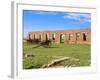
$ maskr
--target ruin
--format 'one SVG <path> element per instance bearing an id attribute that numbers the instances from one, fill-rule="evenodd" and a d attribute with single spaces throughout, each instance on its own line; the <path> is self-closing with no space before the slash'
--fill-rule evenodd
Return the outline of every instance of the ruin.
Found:
<path id="1" fill-rule="evenodd" d="M 52 40 L 52 43 L 59 43 L 74 44 L 90 44 L 91 40 L 91 30 L 89 29 L 75 29 L 71 30 L 58 30 L 52 31 L 54 30 L 50 31 L 39 31 L 29 32 L 27 36 L 27 39 L 29 40 L 32 39 L 30 40 L 35 40 L 39 39 L 40 41 L 47 40 Z"/>

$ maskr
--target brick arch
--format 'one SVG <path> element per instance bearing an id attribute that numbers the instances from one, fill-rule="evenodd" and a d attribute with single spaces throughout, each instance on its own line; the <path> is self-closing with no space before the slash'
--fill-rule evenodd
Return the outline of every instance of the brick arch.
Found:
<path id="1" fill-rule="evenodd" d="M 33 34 L 33 38 L 35 41 L 36 37 L 36 34 Z"/>
<path id="2" fill-rule="evenodd" d="M 42 38 L 42 34 L 39 34 L 39 39 L 41 42 Z"/>
<path id="3" fill-rule="evenodd" d="M 62 33 L 60 35 L 60 43 L 64 43 L 65 39 L 65 35 L 66 34 Z"/>
<path id="4" fill-rule="evenodd" d="M 48 34 L 50 33 L 44 33 L 44 40 L 48 40 L 50 35 Z"/>
<path id="5" fill-rule="evenodd" d="M 30 41 L 31 37 L 31 34 L 28 34 L 28 38 Z"/>
<path id="6" fill-rule="evenodd" d="M 56 36 L 56 34 L 54 33 L 52 33 L 52 40 L 55 40 Z"/>
<path id="7" fill-rule="evenodd" d="M 83 41 L 86 41 L 87 39 L 87 32 L 83 32 L 82 34 L 83 38 Z"/>

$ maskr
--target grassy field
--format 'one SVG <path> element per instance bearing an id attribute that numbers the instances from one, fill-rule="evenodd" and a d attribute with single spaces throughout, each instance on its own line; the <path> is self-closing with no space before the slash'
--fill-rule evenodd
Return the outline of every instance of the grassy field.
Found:
<path id="1" fill-rule="evenodd" d="M 24 54 L 23 61 L 23 67 L 24 69 L 39 68 L 44 64 L 46 64 L 51 60 L 53 59 L 53 56 L 63 56 L 76 58 L 80 59 L 80 65 L 78 66 L 89 66 L 90 64 L 90 57 L 91 57 L 90 55 L 91 51 L 90 53 L 91 49 L 90 51 L 90 45 L 82 44 L 77 44 L 73 45 L 69 44 L 69 45 L 62 43 L 64 44 L 51 44 L 53 45 L 49 48 L 40 47 L 34 48 L 36 45 L 28 43 L 24 43 L 23 46 L 23 53 L 24 51 L 23 56 Z M 34 56 L 26 57 L 24 56 L 27 54 L 31 54 Z M 65 66 L 67 63 L 68 62 L 65 62 Z"/>

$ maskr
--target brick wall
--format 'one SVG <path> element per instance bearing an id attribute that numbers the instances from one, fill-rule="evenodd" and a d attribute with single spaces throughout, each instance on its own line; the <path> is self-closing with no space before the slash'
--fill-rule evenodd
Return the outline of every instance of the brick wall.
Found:
<path id="1" fill-rule="evenodd" d="M 28 37 L 26 38 L 31 39 L 41 39 L 41 41 L 45 40 L 47 35 L 48 39 L 49 39 L 53 40 L 51 41 L 55 43 L 59 43 L 63 42 L 61 43 L 72 44 L 76 44 L 74 43 L 81 44 L 90 44 L 91 40 L 91 30 L 89 29 L 79 29 L 77 30 L 62 30 L 48 31 L 44 31 L 40 32 L 42 31 L 30 32 L 28 33 Z"/>

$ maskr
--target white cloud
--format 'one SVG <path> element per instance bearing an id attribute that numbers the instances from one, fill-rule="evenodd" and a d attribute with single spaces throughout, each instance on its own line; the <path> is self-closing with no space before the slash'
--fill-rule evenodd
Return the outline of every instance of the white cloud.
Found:
<path id="1" fill-rule="evenodd" d="M 87 13 L 67 13 L 62 17 L 65 19 L 70 19 L 75 20 L 79 22 L 90 22 L 91 20 L 91 15 Z"/>

